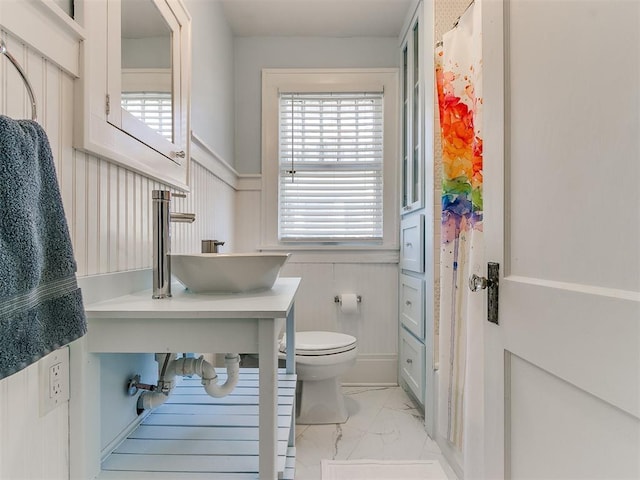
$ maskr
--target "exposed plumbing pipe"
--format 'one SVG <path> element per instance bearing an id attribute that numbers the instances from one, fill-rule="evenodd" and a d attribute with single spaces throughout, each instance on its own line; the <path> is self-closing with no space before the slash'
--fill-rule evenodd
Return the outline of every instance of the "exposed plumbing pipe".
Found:
<path id="1" fill-rule="evenodd" d="M 176 353 L 171 353 L 167 354 L 156 354 L 156 361 L 158 362 L 159 370 L 158 389 L 153 392 L 143 392 L 138 399 L 137 406 L 139 410 L 144 410 L 156 408 L 166 402 L 174 386 L 175 375 L 175 371 L 172 367 L 175 360 Z"/>
<path id="2" fill-rule="evenodd" d="M 225 383 L 219 384 L 215 381 L 218 377 L 214 367 L 202 357 L 197 358 L 183 358 L 175 359 L 175 354 L 165 354 L 174 358 L 166 365 L 167 356 L 163 362 L 162 371 L 158 383 L 159 391 L 153 392 L 145 392 L 139 397 L 138 407 L 142 409 L 156 408 L 166 402 L 174 386 L 175 375 L 186 376 L 195 374 L 201 377 L 201 382 L 207 394 L 216 398 L 220 398 L 229 394 L 238 384 L 240 355 L 228 353 L 225 356 L 225 365 L 227 372 L 227 379 Z"/>
<path id="3" fill-rule="evenodd" d="M 201 372 L 196 372 L 202 379 L 201 383 L 204 387 L 207 394 L 213 397 L 218 398 L 226 396 L 234 389 L 238 382 L 239 376 L 239 371 L 240 357 L 237 353 L 233 354 L 227 353 L 225 356 L 225 365 L 227 372 L 227 380 L 223 385 L 213 381 L 218 377 L 213 366 L 207 362 L 201 356 L 202 362 L 202 368 Z"/>

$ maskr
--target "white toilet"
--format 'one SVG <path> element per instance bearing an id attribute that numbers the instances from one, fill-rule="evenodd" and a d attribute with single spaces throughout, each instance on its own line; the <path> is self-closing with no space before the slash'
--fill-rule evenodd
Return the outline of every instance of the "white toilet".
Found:
<path id="1" fill-rule="evenodd" d="M 296 424 L 329 424 L 346 422 L 349 416 L 345 406 L 344 397 L 340 390 L 339 376 L 354 364 L 357 356 L 357 341 L 355 337 L 341 333 L 321 331 L 308 331 L 304 332 L 296 332 L 295 342 L 296 346 L 296 371 L 298 378 L 298 395 Z M 284 337 L 280 344 L 281 359 L 285 357 L 286 341 Z"/>

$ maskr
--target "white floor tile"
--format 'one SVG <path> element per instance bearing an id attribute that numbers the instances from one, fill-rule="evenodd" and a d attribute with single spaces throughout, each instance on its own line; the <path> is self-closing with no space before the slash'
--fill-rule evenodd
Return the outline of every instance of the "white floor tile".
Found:
<path id="1" fill-rule="evenodd" d="M 396 460 L 417 459 L 421 453 L 428 437 L 424 428 L 421 418 L 406 412 L 383 407 L 368 430 L 352 454 L 351 458 L 396 459 Z"/>
<path id="2" fill-rule="evenodd" d="M 347 398 L 355 400 L 358 403 L 360 408 L 369 409 L 380 409 L 392 395 L 394 391 L 400 387 L 344 387 L 342 391 Z"/>
<path id="3" fill-rule="evenodd" d="M 419 458 L 419 459 L 423 459 L 428 460 L 428 454 L 441 454 L 440 448 L 434 440 L 428 437 L 424 445 L 423 444 L 423 449 Z"/>
<path id="4" fill-rule="evenodd" d="M 308 425 L 296 425 L 295 427 L 296 443 L 298 440 L 302 435 L 309 427 Z"/>
<path id="5" fill-rule="evenodd" d="M 423 416 L 401 387 L 345 387 L 343 391 L 350 417 L 346 423 L 341 425 L 313 425 L 296 427 L 296 480 L 321 480 L 320 464 L 322 459 L 370 459 L 403 460 L 418 459 L 422 460 L 435 459 L 441 463 L 450 479 L 455 480 L 455 475 L 442 455 L 438 445 L 425 433 Z"/>
<path id="6" fill-rule="evenodd" d="M 369 405 L 366 400 L 356 397 L 346 396 L 345 400 L 345 404 L 350 416 L 347 423 L 352 427 L 360 430 L 366 432 L 374 421 L 383 405 Z"/>
<path id="7" fill-rule="evenodd" d="M 318 425 L 310 426 L 296 441 L 296 458 L 309 465 L 316 463 L 319 464 L 321 459 L 347 459 L 353 450 L 362 438 L 363 432 L 357 429 L 353 429 L 346 424 Z"/>

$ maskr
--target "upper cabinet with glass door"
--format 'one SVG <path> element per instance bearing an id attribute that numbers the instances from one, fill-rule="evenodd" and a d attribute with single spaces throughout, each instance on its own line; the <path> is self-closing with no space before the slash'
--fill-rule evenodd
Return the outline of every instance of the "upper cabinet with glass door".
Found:
<path id="1" fill-rule="evenodd" d="M 423 89 L 421 61 L 422 52 L 420 51 L 421 39 L 421 22 L 419 10 L 410 25 L 402 45 L 402 91 L 403 99 L 402 150 L 402 208 L 401 213 L 408 213 L 423 207 L 424 203 L 423 197 L 424 141 L 422 131 L 423 107 Z"/>
<path id="2" fill-rule="evenodd" d="M 84 25 L 89 35 L 84 52 L 84 71 L 79 105 L 82 110 L 76 125 L 75 139 L 76 147 L 107 158 L 180 189 L 188 189 L 190 118 L 190 17 L 181 0 L 83 0 L 76 6 L 78 21 Z"/>

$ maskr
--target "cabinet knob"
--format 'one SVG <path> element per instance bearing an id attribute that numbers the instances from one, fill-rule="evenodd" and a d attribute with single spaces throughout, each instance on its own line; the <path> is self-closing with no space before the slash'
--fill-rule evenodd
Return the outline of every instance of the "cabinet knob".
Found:
<path id="1" fill-rule="evenodd" d="M 184 150 L 180 151 L 178 151 L 174 152 L 175 157 L 180 158 L 185 158 L 186 154 Z"/>
<path id="2" fill-rule="evenodd" d="M 406 300 L 405 303 L 406 306 L 411 306 L 412 304 L 412 302 L 408 300 Z"/>
<path id="3" fill-rule="evenodd" d="M 412 364 L 413 362 L 414 361 L 410 358 L 407 358 L 406 361 L 407 364 Z"/>
<path id="4" fill-rule="evenodd" d="M 412 245 L 412 243 L 410 242 L 408 242 L 406 243 L 405 244 L 406 247 L 411 247 Z"/>

